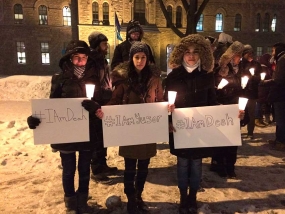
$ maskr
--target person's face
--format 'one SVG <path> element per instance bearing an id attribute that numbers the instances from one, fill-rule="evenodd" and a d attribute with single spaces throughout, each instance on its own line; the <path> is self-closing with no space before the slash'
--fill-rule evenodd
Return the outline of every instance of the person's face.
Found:
<path id="1" fill-rule="evenodd" d="M 275 54 L 276 48 L 274 47 L 273 46 L 271 56 L 273 56 L 274 58 Z"/>
<path id="2" fill-rule="evenodd" d="M 184 61 L 189 65 L 193 66 L 193 65 L 197 64 L 197 63 L 199 60 L 200 59 L 199 50 L 193 46 L 190 46 L 186 51 L 183 56 Z"/>
<path id="3" fill-rule="evenodd" d="M 85 54 L 78 53 L 74 54 L 71 58 L 71 62 L 76 66 L 80 66 L 78 67 L 82 66 L 85 66 L 87 62 L 88 56 Z"/>
<path id="4" fill-rule="evenodd" d="M 102 53 L 106 55 L 108 50 L 108 45 L 107 41 L 102 41 L 99 46 L 101 51 L 104 52 Z"/>
<path id="5" fill-rule="evenodd" d="M 232 61 L 234 65 L 238 65 L 240 62 L 242 56 L 240 55 L 235 54 L 232 59 Z"/>
<path id="6" fill-rule="evenodd" d="M 143 52 L 139 52 L 135 54 L 134 54 L 132 59 L 133 61 L 133 63 L 137 72 L 139 73 L 145 66 L 146 65 L 147 57 L 145 53 Z"/>
<path id="7" fill-rule="evenodd" d="M 251 52 L 247 52 L 249 53 L 246 53 L 243 57 L 250 62 L 251 61 L 253 60 L 253 53 Z"/>
<path id="8" fill-rule="evenodd" d="M 138 32 L 133 32 L 135 33 L 131 33 L 130 36 L 131 40 L 136 41 L 138 41 L 140 36 L 140 33 Z"/>

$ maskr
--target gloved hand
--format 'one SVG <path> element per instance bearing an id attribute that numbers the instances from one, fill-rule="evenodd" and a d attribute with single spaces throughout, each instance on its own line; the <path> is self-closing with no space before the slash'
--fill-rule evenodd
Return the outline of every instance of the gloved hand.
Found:
<path id="1" fill-rule="evenodd" d="M 99 104 L 96 102 L 92 100 L 83 100 L 82 103 L 82 105 L 84 108 L 85 109 L 91 113 L 95 113 L 99 108 L 101 108 Z"/>
<path id="2" fill-rule="evenodd" d="M 40 119 L 32 116 L 30 116 L 27 118 L 27 122 L 30 129 L 36 129 L 36 125 L 37 126 L 41 123 Z"/>

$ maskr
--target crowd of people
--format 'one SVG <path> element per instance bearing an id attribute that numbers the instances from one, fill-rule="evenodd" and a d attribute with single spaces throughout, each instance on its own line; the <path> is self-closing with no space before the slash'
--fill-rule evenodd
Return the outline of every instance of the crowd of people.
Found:
<path id="1" fill-rule="evenodd" d="M 191 34 L 181 39 L 171 54 L 168 63 L 172 70 L 162 84 L 161 71 L 156 65 L 151 49 L 147 44 L 141 41 L 143 37 L 143 29 L 138 21 L 130 21 L 127 28 L 125 41 L 116 46 L 110 67 L 106 59 L 108 38 L 102 33 L 96 31 L 91 33 L 88 38 L 89 44 L 80 40 L 71 40 L 67 46 L 66 52 L 59 61 L 61 72 L 52 75 L 50 98 L 86 98 L 85 83 L 95 84 L 94 96 L 90 99 L 83 100 L 82 105 L 89 113 L 89 122 L 90 142 L 73 142 L 61 144 L 52 144 L 53 153 L 59 151 L 62 168 L 62 183 L 67 214 L 90 214 L 88 204 L 90 176 L 97 182 L 110 185 L 110 179 L 108 175 L 117 174 L 117 167 L 109 167 L 106 160 L 107 150 L 104 146 L 102 119 L 105 115 L 100 106 L 109 105 L 122 105 L 168 101 L 168 91 L 178 91 L 174 105 L 168 105 L 168 111 L 173 112 L 177 108 L 184 108 L 219 105 L 238 104 L 238 99 L 242 96 L 248 98 L 246 110 L 238 113 L 242 126 L 247 126 L 247 138 L 254 140 L 254 126 L 264 127 L 276 121 L 276 139 L 269 142 L 273 149 L 285 149 L 285 114 L 284 110 L 285 100 L 285 68 L 285 44 L 281 43 L 275 44 L 272 49 L 272 55 L 268 54 L 261 56 L 258 60 L 254 60 L 254 52 L 251 45 L 232 40 L 230 35 L 221 33 L 218 39 L 209 36 L 205 37 L 198 34 Z M 235 167 L 237 156 L 237 146 L 222 147 L 175 149 L 173 133 L 175 129 L 169 115 L 169 143 L 170 153 L 177 156 L 177 177 L 180 194 L 179 214 L 190 214 L 197 213 L 197 192 L 199 191 L 202 174 L 202 157 L 212 157 L 210 170 L 216 172 L 220 177 L 236 178 Z M 148 205 L 141 199 L 148 173 L 148 168 L 151 157 L 156 156 L 156 142 L 149 144 L 125 146 L 119 146 L 119 155 L 124 158 L 124 192 L 127 197 L 127 210 L 129 214 L 149 213 Z M 40 119 L 30 115 L 27 120 L 29 126 L 32 130 L 41 124 Z M 77 165 L 79 184 L 75 191 L 74 179 Z M 243 88 L 241 79 L 244 75 L 250 79 Z M 222 88 L 218 87 L 223 78 L 229 83 Z M 261 78 L 261 73 L 265 73 L 265 79 Z M 77 164 L 76 152 L 79 152 Z"/>

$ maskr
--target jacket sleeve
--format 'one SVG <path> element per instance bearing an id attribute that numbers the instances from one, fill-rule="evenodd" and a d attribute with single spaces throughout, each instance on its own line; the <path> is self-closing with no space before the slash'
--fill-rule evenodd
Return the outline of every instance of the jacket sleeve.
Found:
<path id="1" fill-rule="evenodd" d="M 108 103 L 105 105 L 118 105 L 123 104 L 124 100 L 123 101 L 124 97 L 124 90 L 125 92 L 123 85 L 124 84 L 120 84 L 116 86 L 114 92 L 113 90 L 112 96 Z"/>
<path id="2" fill-rule="evenodd" d="M 122 51 L 121 48 L 118 44 L 118 47 L 117 45 L 114 51 L 113 58 L 111 64 L 111 70 L 113 70 L 116 66 L 122 62 L 123 62 L 122 53 L 121 55 Z"/>
<path id="3" fill-rule="evenodd" d="M 60 74 L 55 74 L 54 76 L 53 74 L 51 81 L 51 85 L 50 98 L 61 98 L 62 90 L 62 83 L 60 81 Z"/>

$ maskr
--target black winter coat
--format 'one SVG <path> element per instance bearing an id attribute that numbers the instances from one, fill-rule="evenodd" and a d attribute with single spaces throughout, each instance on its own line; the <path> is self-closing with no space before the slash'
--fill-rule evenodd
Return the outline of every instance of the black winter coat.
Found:
<path id="1" fill-rule="evenodd" d="M 101 92 L 99 79 L 95 75 L 90 64 L 86 66 L 85 74 L 83 78 L 79 79 L 72 73 L 73 69 L 71 65 L 65 62 L 62 67 L 63 71 L 52 76 L 50 98 L 82 98 L 86 97 L 85 83 L 95 84 L 95 90 L 93 99 L 99 103 L 101 102 Z M 102 123 L 100 119 L 96 117 L 94 112 L 94 114 L 89 114 L 89 122 L 90 142 L 78 142 L 59 144 L 50 144 L 53 149 L 65 151 L 73 151 L 92 150 L 96 148 L 99 144 L 103 144 Z"/>

